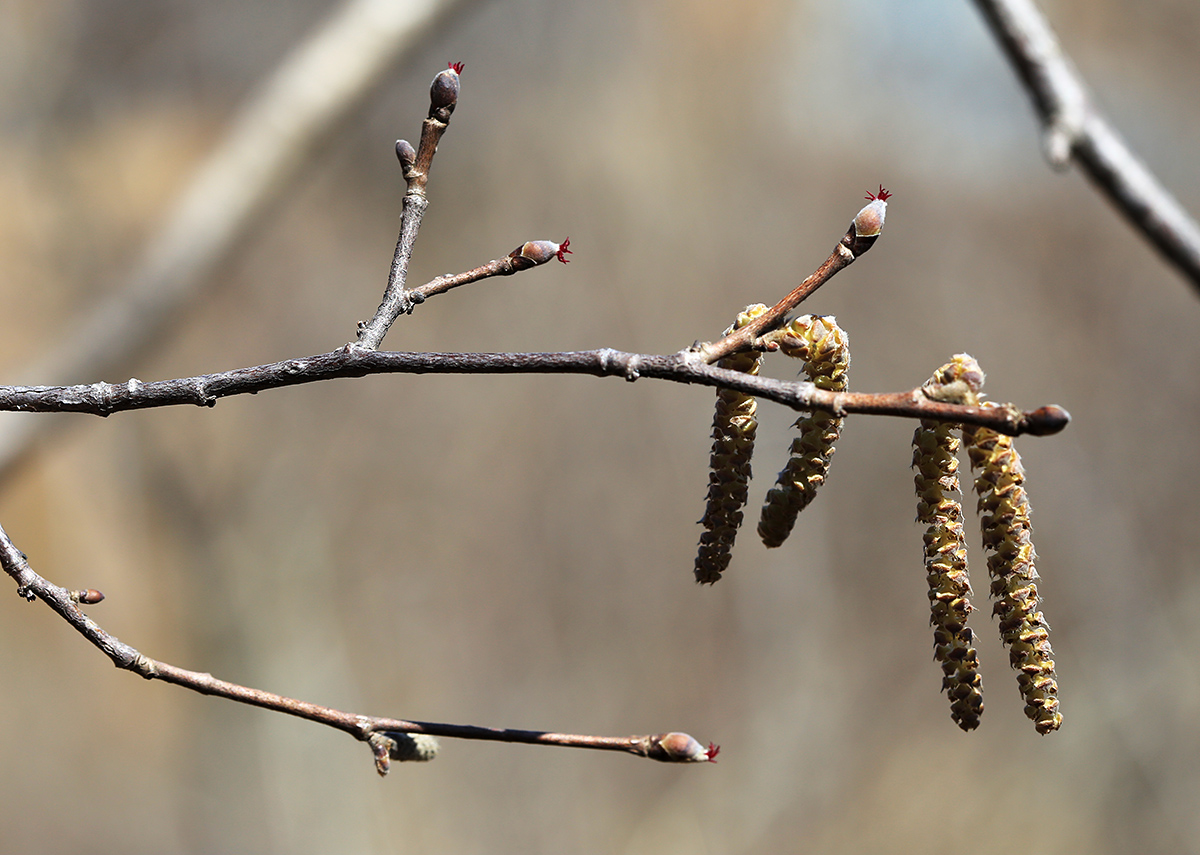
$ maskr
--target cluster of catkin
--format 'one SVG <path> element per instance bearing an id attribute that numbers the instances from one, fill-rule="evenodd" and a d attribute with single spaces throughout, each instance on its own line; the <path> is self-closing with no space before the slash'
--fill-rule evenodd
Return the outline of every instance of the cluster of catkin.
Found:
<path id="1" fill-rule="evenodd" d="M 728 567 L 736 534 L 742 522 L 751 471 L 750 463 L 757 426 L 755 397 L 724 389 L 718 391 L 713 426 L 708 498 L 695 568 L 697 582 L 713 584 Z M 811 502 L 818 487 L 824 483 L 843 419 L 818 410 L 796 422 L 798 434 L 791 445 L 789 460 L 765 499 L 757 531 L 767 547 L 779 547 L 790 534 L 799 512 Z M 770 348 L 803 361 L 803 371 L 817 387 L 832 391 L 845 391 L 849 354 L 847 337 L 831 316 L 803 315 L 768 336 Z M 763 354 L 744 351 L 719 360 L 720 367 L 757 375 Z M 751 322 L 768 309 L 763 304 L 748 305 L 725 335 Z"/>
<path id="2" fill-rule="evenodd" d="M 913 461 L 918 502 L 917 520 L 925 526 L 924 549 L 936 658 L 943 670 L 943 689 L 950 698 L 952 719 L 965 731 L 977 728 L 983 711 L 982 684 L 972 630 L 966 624 L 972 608 L 957 454 L 964 443 L 973 473 L 996 618 L 1025 702 L 1025 712 L 1043 735 L 1061 727 L 1053 654 L 1039 600 L 1025 474 L 1011 438 L 986 428 L 923 419 L 915 434 Z M 712 585 L 727 570 L 747 499 L 757 422 L 755 397 L 723 388 L 717 393 L 707 504 L 695 567 L 696 581 Z M 789 458 L 764 503 L 757 531 L 767 547 L 779 547 L 789 535 L 799 514 L 825 480 L 843 419 L 817 410 L 796 422 L 798 433 L 791 445 Z M 803 360 L 803 371 L 814 385 L 828 391 L 846 391 L 849 356 L 847 336 L 830 316 L 803 315 L 765 337 L 766 349 Z M 979 402 L 985 375 L 972 357 L 959 353 L 921 388 L 926 396 L 939 401 L 986 407 L 994 405 Z M 720 359 L 720 367 L 757 375 L 764 354 L 750 350 Z M 768 309 L 760 303 L 747 307 L 725 334 L 747 325 Z"/>
<path id="3" fill-rule="evenodd" d="M 958 470 L 959 444 L 965 444 L 974 478 L 995 614 L 1025 705 L 1025 712 L 1042 735 L 1058 729 L 1061 724 L 1054 660 L 1037 588 L 1036 554 L 1031 541 L 1030 505 L 1024 486 L 1025 474 L 1011 438 L 986 428 L 923 420 L 915 433 L 913 462 L 918 503 L 917 520 L 925 525 L 924 548 L 936 658 L 943 670 L 943 688 L 950 698 L 952 719 L 964 730 L 977 728 L 983 708 L 982 685 L 972 631 L 966 624 L 971 607 Z M 930 399 L 988 407 L 992 405 L 978 401 L 985 376 L 974 358 L 960 353 L 932 376 L 922 389 Z"/>

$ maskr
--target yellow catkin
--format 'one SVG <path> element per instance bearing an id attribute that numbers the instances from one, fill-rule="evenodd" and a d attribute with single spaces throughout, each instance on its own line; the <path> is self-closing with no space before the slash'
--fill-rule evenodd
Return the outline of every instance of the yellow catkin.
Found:
<path id="1" fill-rule="evenodd" d="M 924 536 L 924 555 L 934 631 L 935 658 L 941 665 L 943 673 L 942 687 L 950 699 L 952 720 L 966 732 L 977 727 L 983 710 L 982 685 L 972 630 L 965 625 L 972 608 L 959 477 L 960 425 L 923 420 L 914 435 L 913 463 L 917 496 L 917 521 L 927 526 Z M 960 353 L 936 371 L 922 389 L 929 398 L 975 404 L 984 378 L 975 359 Z"/>
<path id="2" fill-rule="evenodd" d="M 1025 473 L 1011 438 L 986 428 L 966 426 L 963 434 L 975 480 L 985 550 L 989 551 L 988 566 L 992 581 L 991 592 L 1002 638 L 1009 650 L 1011 666 L 1016 670 L 1019 687 L 1026 704 L 1025 712 L 1042 735 L 1057 730 L 1061 724 L 1055 666 L 1048 634 L 1049 628 L 1041 611 L 1037 586 L 1036 555 L 1031 539 L 1030 506 L 1025 488 Z"/>
<path id="3" fill-rule="evenodd" d="M 796 422 L 799 434 L 791 443 L 789 460 L 778 476 L 776 485 L 768 492 L 761 511 L 758 532 L 766 547 L 778 547 L 785 541 L 794 526 L 797 516 L 813 499 L 817 490 L 825 480 L 839 434 L 844 420 L 824 411 L 816 411 Z M 850 358 L 847 336 L 831 316 L 806 315 L 791 321 L 778 339 L 781 351 L 790 356 L 804 360 L 803 371 L 817 387 L 829 391 L 845 391 L 847 384 L 847 374 Z"/>
<path id="4" fill-rule="evenodd" d="M 712 433 L 713 440 L 706 510 L 701 522 L 705 529 L 700 538 L 694 572 L 698 583 L 711 584 L 719 579 L 728 566 L 735 537 L 743 518 L 743 509 L 748 496 L 748 483 L 751 472 L 750 464 L 757 426 L 755 400 L 753 396 L 721 388 L 717 393 Z M 763 358 L 756 352 L 742 352 L 720 359 L 717 366 L 754 375 L 758 373 Z M 726 335 L 745 325 L 768 309 L 764 304 L 753 304 L 739 314 L 735 324 L 725 331 Z"/>

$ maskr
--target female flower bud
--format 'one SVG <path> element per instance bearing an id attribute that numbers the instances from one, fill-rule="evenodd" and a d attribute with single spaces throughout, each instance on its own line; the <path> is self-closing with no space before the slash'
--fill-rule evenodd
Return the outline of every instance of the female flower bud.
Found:
<path id="1" fill-rule="evenodd" d="M 451 62 L 447 69 L 437 74 L 431 84 L 430 95 L 430 116 L 444 121 L 448 120 L 456 105 L 460 87 L 460 75 L 465 65 L 461 62 L 455 63 Z"/>
<path id="2" fill-rule="evenodd" d="M 650 758 L 664 762 L 680 763 L 699 762 L 715 762 L 720 748 L 711 742 L 707 747 L 688 734 L 680 732 L 671 732 L 650 738 L 647 754 Z"/>
<path id="3" fill-rule="evenodd" d="M 569 263 L 564 254 L 573 254 L 569 247 L 569 237 L 560 244 L 545 240 L 527 242 L 513 250 L 508 256 L 514 260 L 513 266 L 517 269 L 525 269 L 548 262 L 555 257 L 562 263 Z"/>
<path id="4" fill-rule="evenodd" d="M 879 236 L 883 228 L 886 214 L 887 201 L 893 194 L 888 193 L 880 184 L 878 194 L 869 192 L 865 198 L 870 200 L 870 204 L 862 208 L 854 219 L 853 225 L 856 238 L 866 238 Z"/>

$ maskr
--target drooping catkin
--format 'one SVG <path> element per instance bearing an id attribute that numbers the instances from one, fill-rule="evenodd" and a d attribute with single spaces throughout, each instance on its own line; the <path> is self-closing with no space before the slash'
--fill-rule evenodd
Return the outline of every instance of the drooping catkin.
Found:
<path id="1" fill-rule="evenodd" d="M 791 443 L 789 460 L 778 476 L 776 484 L 768 492 L 761 511 L 758 532 L 766 547 L 778 547 L 785 541 L 794 526 L 797 516 L 813 499 L 817 490 L 825 481 L 836 441 L 840 435 L 843 419 L 823 411 L 816 411 L 794 423 L 800 434 Z M 847 336 L 831 316 L 804 315 L 792 321 L 778 339 L 781 351 L 790 356 L 804 360 L 803 370 L 813 384 L 827 391 L 845 391 L 847 384 L 847 372 L 850 359 Z"/>
<path id="2" fill-rule="evenodd" d="M 980 427 L 965 426 L 963 434 L 975 480 L 984 546 L 989 553 L 988 566 L 991 577 L 991 592 L 1003 642 L 1009 649 L 1010 663 L 1017 673 L 1019 687 L 1026 704 L 1025 712 L 1042 735 L 1057 730 L 1061 724 L 1053 653 L 1048 636 L 1049 628 L 1041 611 L 1037 586 L 1036 553 L 1031 540 L 1031 511 L 1024 484 L 1025 474 L 1011 437 Z"/>
<path id="3" fill-rule="evenodd" d="M 706 510 L 701 522 L 705 529 L 700 538 L 694 573 L 699 584 L 712 584 L 719 579 L 728 566 L 735 537 L 743 518 L 743 509 L 748 496 L 748 483 L 751 472 L 750 464 L 757 426 L 755 397 L 732 390 L 718 389 L 712 431 L 713 440 Z M 758 352 L 742 352 L 720 359 L 717 366 L 754 375 L 758 373 L 763 358 Z M 726 335 L 747 324 L 767 310 L 765 304 L 752 304 L 739 314 L 734 324 L 725 331 Z"/>
<path id="4" fill-rule="evenodd" d="M 924 536 L 924 555 L 931 606 L 931 623 L 934 628 L 935 659 L 941 664 L 943 675 L 942 687 L 950 700 L 952 720 L 965 732 L 978 727 L 983 708 L 982 684 L 972 630 L 965 624 L 972 611 L 959 477 L 959 425 L 922 420 L 914 435 L 913 463 L 917 496 L 917 520 L 927 526 Z M 975 403 L 984 378 L 975 361 L 962 353 L 937 371 L 924 387 L 925 394 L 935 399 L 962 398 L 962 403 Z"/>

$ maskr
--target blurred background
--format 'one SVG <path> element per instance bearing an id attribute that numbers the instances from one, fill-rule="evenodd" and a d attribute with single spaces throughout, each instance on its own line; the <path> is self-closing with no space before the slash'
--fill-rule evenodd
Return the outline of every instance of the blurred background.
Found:
<path id="1" fill-rule="evenodd" d="M 1028 720 L 989 613 L 983 555 L 972 551 L 986 708 L 979 731 L 960 733 L 939 690 L 910 467 L 912 422 L 862 416 L 848 420 L 826 485 L 782 549 L 766 551 L 748 525 L 722 582 L 700 589 L 691 571 L 705 491 L 712 390 L 588 377 L 369 377 L 224 399 L 213 410 L 181 407 L 70 420 L 0 482 L 0 522 L 42 576 L 69 588 L 99 587 L 109 599 L 87 610 L 108 630 L 155 659 L 344 710 L 415 719 L 614 735 L 681 730 L 723 746 L 718 765 L 668 767 L 616 754 L 444 740 L 440 758 L 377 778 L 367 748 L 330 729 L 121 674 L 56 616 L 9 593 L 0 606 L 0 852 L 358 853 L 1200 852 L 1200 455 L 1200 299 L 1074 170 L 1054 174 L 1044 162 L 1028 100 L 970 2 L 495 0 L 470 4 L 409 51 L 301 169 L 153 347 L 113 377 L 85 371 L 70 382 L 188 376 L 333 350 L 376 308 L 391 260 L 403 186 L 392 142 L 418 136 L 430 78 L 450 60 L 466 62 L 460 104 L 436 159 L 410 283 L 474 266 L 531 239 L 571 237 L 572 260 L 434 298 L 394 326 L 384 347 L 413 350 L 570 350 L 603 347 L 662 354 L 718 334 L 746 303 L 777 300 L 819 263 L 878 184 L 895 193 L 882 242 L 805 305 L 836 317 L 852 341 L 851 388 L 865 392 L 909 389 L 960 350 L 981 360 L 992 400 L 1066 406 L 1074 421 L 1059 437 L 1021 439 L 1065 720 L 1061 732 L 1041 738 Z M 0 8 L 0 377 L 15 384 L 127 280 L 145 246 L 245 99 L 336 7 L 326 2 L 8 0 Z M 1192 0 L 1044 0 L 1043 7 L 1113 121 L 1188 209 L 1200 212 L 1199 6 Z M 751 513 L 783 463 L 794 413 L 762 404 Z M 797 366 L 775 357 L 764 372 L 790 378 Z"/>

